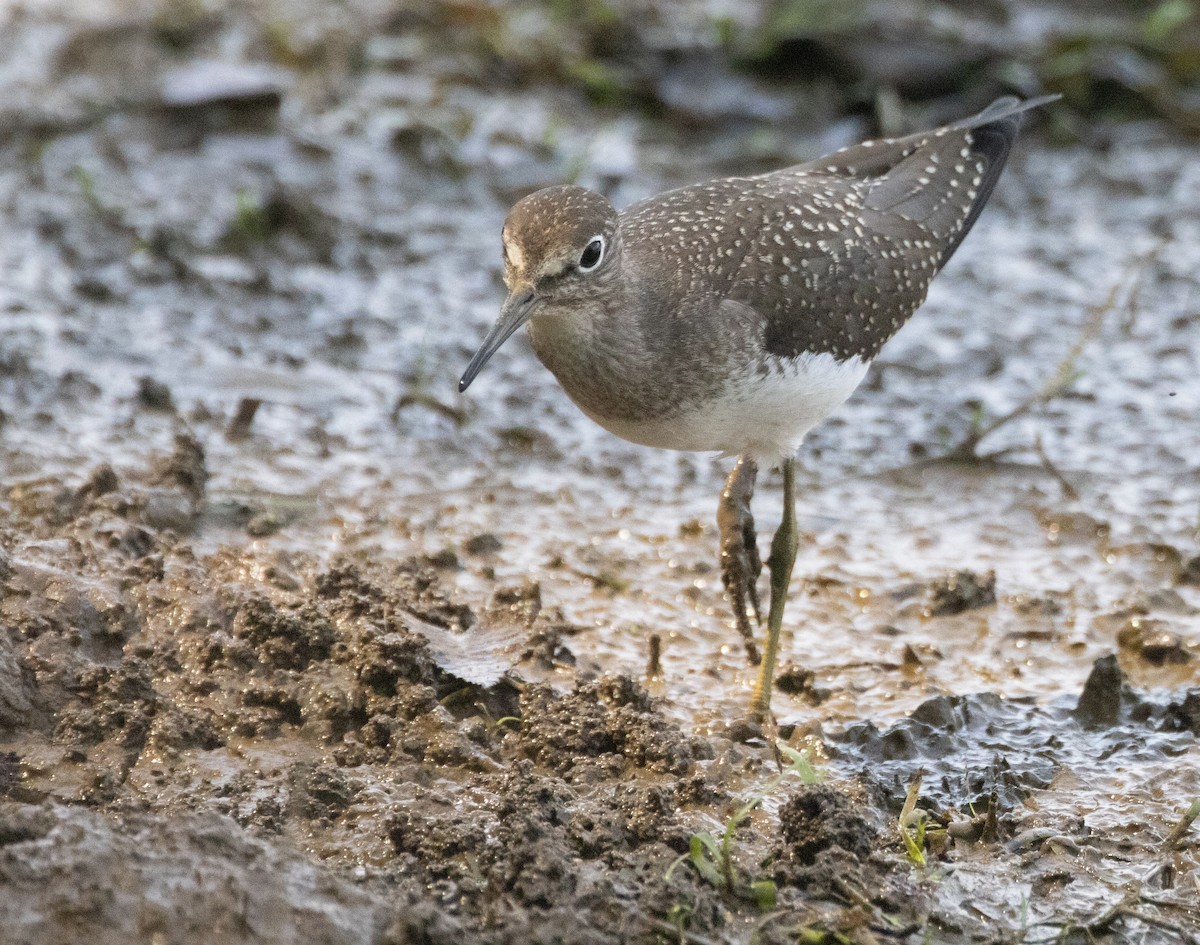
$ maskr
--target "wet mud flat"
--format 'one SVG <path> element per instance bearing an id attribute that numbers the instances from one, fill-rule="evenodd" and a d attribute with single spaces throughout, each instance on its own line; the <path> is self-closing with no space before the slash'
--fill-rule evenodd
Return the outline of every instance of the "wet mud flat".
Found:
<path id="1" fill-rule="evenodd" d="M 720 592 L 713 515 L 724 468 L 717 460 L 644 451 L 603 436 L 577 414 L 523 344 L 513 344 L 462 401 L 453 384 L 501 299 L 497 235 L 507 202 L 527 189 L 575 177 L 627 201 L 683 181 L 811 155 L 836 144 L 776 109 L 785 92 L 738 82 L 725 114 L 682 82 L 659 87 L 666 114 L 606 108 L 556 83 L 497 82 L 433 23 L 366 4 L 337 16 L 298 4 L 271 20 L 224 8 L 130 19 L 113 10 L 6 22 L 6 132 L 0 144 L 0 510 L 0 940 L 19 942 L 774 942 L 1197 941 L 1200 859 L 1192 804 L 1200 794 L 1200 172 L 1192 142 L 1159 122 L 1099 126 L 1084 143 L 1055 144 L 1046 125 L 1028 137 L 979 226 L 851 404 L 812 436 L 801 456 L 803 543 L 790 605 L 776 713 L 783 749 L 735 737 L 752 678 Z M 779 485 L 766 476 L 756 507 L 764 532 L 777 516 Z M 661 672 L 645 676 L 649 638 L 661 645 Z M 856 137 L 864 122 L 851 117 L 832 134 Z M 680 41 L 648 30 L 646 44 Z"/>
<path id="2" fill-rule="evenodd" d="M 6 639 L 0 673 L 5 739 L 0 774 L 0 877 L 6 933 L 12 941 L 224 940 L 349 942 L 554 941 L 907 941 L 1058 937 L 1071 922 L 1082 940 L 1133 927 L 1165 930 L 1184 941 L 1195 930 L 1194 841 L 1178 822 L 1195 787 L 1200 688 L 1151 695 L 1128 684 L 1115 656 L 1098 659 L 1082 692 L 1045 700 L 986 694 L 933 696 L 893 725 L 859 721 L 817 737 L 785 724 L 782 734 L 809 748 L 804 761 L 785 749 L 782 769 L 766 746 L 682 726 L 629 674 L 568 671 L 586 655 L 585 633 L 546 607 L 536 583 L 497 587 L 490 607 L 477 613 L 455 601 L 432 560 L 224 551 L 198 557 L 188 540 L 145 527 L 143 488 L 177 488 L 186 502 L 198 473 L 196 444 L 184 440 L 164 464 L 96 495 L 110 468 L 65 497 L 71 521 L 4 558 Z M 481 635 L 468 657 L 448 652 L 436 628 Z M 515 660 L 509 678 L 489 686 L 471 685 L 441 666 L 484 677 Z"/>

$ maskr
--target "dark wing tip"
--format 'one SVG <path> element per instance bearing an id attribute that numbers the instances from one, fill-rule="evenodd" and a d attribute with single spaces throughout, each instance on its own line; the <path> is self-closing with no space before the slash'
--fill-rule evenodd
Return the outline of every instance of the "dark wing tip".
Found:
<path id="1" fill-rule="evenodd" d="M 957 239 L 944 256 L 942 266 L 947 261 L 973 226 L 989 199 L 1006 164 L 1026 112 L 1057 100 L 1062 97 L 1056 94 L 1022 101 L 1012 96 L 1001 97 L 975 116 L 956 126 L 969 133 L 969 147 L 972 154 L 985 162 L 985 170 L 973 204 L 959 232 Z"/>
<path id="2" fill-rule="evenodd" d="M 1025 113 L 1060 99 L 1061 95 L 1055 94 L 1024 100 L 1011 96 L 1003 96 L 975 115 L 951 125 L 951 129 L 971 132 L 974 140 L 971 146 L 972 152 L 990 162 L 999 161 L 1002 165 L 1019 130 Z"/>

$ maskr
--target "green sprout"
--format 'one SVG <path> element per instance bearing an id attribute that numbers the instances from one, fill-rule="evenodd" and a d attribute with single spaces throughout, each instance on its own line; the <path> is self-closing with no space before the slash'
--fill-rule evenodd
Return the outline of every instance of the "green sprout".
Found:
<path id="1" fill-rule="evenodd" d="M 922 778 L 919 773 L 910 784 L 903 807 L 897 821 L 897 825 L 907 857 L 914 866 L 924 868 L 927 864 L 928 841 L 933 837 L 945 833 L 939 828 L 929 829 L 927 813 L 916 808 Z"/>
<path id="2" fill-rule="evenodd" d="M 789 775 L 796 776 L 806 785 L 820 784 L 824 779 L 824 774 L 814 767 L 807 751 L 798 751 L 782 743 L 777 743 L 780 754 L 788 760 L 783 771 L 767 785 L 763 793 L 755 796 L 738 807 L 727 821 L 719 837 L 711 831 L 700 831 L 690 837 L 688 852 L 676 859 L 668 869 L 664 877 L 668 881 L 678 867 L 686 861 L 710 885 L 738 898 L 755 902 L 762 913 L 775 908 L 777 890 L 774 882 L 770 878 L 745 876 L 735 863 L 733 845 L 735 831 Z"/>

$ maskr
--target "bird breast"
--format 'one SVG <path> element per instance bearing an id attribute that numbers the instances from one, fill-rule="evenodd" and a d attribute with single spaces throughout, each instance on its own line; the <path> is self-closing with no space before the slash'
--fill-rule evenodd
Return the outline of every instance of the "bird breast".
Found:
<path id="1" fill-rule="evenodd" d="M 640 445 L 684 451 L 714 451 L 731 455 L 749 454 L 770 461 L 793 454 L 806 433 L 845 401 L 865 376 L 869 363 L 856 357 L 841 361 L 828 353 L 805 353 L 793 358 L 766 357 L 750 361 L 727 349 L 681 343 L 664 347 L 636 332 L 629 321 L 574 313 L 538 315 L 529 324 L 529 335 L 536 354 L 586 415 L 613 434 Z M 605 330 L 615 323 L 623 326 L 623 333 Z"/>

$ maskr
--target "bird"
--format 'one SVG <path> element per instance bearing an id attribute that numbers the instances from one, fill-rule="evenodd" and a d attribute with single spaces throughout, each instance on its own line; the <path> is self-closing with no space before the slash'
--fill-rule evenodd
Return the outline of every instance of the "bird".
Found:
<path id="1" fill-rule="evenodd" d="M 718 500 L 721 576 L 751 661 L 759 664 L 748 720 L 761 726 L 768 719 L 786 597 L 797 552 L 795 456 L 806 434 L 849 398 L 882 348 L 924 302 L 932 279 L 944 268 L 977 220 L 1000 176 L 1025 113 L 1059 98 L 1052 95 L 1025 100 L 1004 96 L 973 116 L 925 132 L 861 142 L 820 158 L 767 173 L 718 179 L 673 189 L 618 211 L 605 195 L 574 185 L 548 186 L 520 199 L 507 214 L 501 234 L 507 300 L 458 383 L 463 393 L 510 335 L 525 325 L 534 352 L 584 414 L 620 438 L 653 447 L 737 457 Z M 762 463 L 780 466 L 784 511 L 767 556 L 770 595 L 761 655 L 750 622 L 763 623 L 757 585 L 762 569 L 751 505 L 758 468 Z"/>

